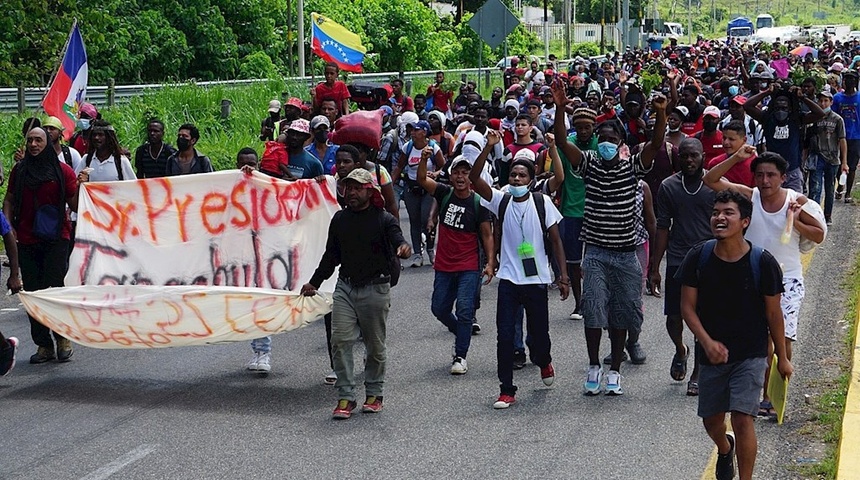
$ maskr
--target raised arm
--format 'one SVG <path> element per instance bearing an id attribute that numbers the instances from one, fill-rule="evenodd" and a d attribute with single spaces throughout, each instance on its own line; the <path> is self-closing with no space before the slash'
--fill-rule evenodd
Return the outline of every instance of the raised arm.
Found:
<path id="1" fill-rule="evenodd" d="M 553 130 L 559 146 L 567 159 L 575 169 L 581 161 L 582 153 L 580 149 L 574 144 L 567 140 L 567 131 L 564 122 L 564 115 L 556 115 L 555 117 Z M 552 93 L 557 112 L 562 110 L 567 103 L 567 99 L 564 86 L 560 78 L 556 78 L 553 82 L 551 88 Z"/>
<path id="2" fill-rule="evenodd" d="M 489 129 L 486 136 L 487 142 L 477 158 L 470 172 L 469 177 L 470 181 L 475 192 L 487 201 L 492 201 L 492 187 L 481 178 L 481 174 L 484 169 L 486 161 L 495 144 L 498 144 L 501 140 L 501 136 L 498 131 Z"/>
<path id="3" fill-rule="evenodd" d="M 421 160 L 419 161 L 417 175 L 417 181 L 421 187 L 431 195 L 435 194 L 437 184 L 433 179 L 427 176 L 427 161 L 433 154 L 433 149 L 429 145 L 423 149 L 421 153 Z"/>
<path id="4" fill-rule="evenodd" d="M 764 121 L 764 113 L 759 107 L 759 105 L 764 98 L 771 95 L 778 87 L 776 83 L 770 85 L 769 89 L 761 91 L 748 99 L 743 106 L 745 112 L 758 122 L 761 123 Z"/>
<path id="5" fill-rule="evenodd" d="M 556 148 L 555 136 L 548 133 L 547 136 L 547 155 L 549 155 L 552 161 L 553 176 L 547 180 L 548 182 L 548 191 L 551 193 L 557 191 L 562 185 L 565 179 L 565 173 L 563 164 Z"/>
<path id="6" fill-rule="evenodd" d="M 646 169 L 650 169 L 657 154 L 664 143 L 667 123 L 666 111 L 668 104 L 666 97 L 661 94 L 655 94 L 652 100 L 652 107 L 656 113 L 656 120 L 652 139 L 646 143 L 642 150 L 641 160 L 642 164 Z"/>
<path id="7" fill-rule="evenodd" d="M 734 165 L 752 157 L 757 150 L 751 145 L 745 144 L 737 152 L 724 161 L 716 165 L 704 175 L 703 180 L 706 186 L 717 192 L 730 189 L 734 189 L 748 198 L 752 198 L 752 189 L 745 185 L 732 183 L 723 177 Z"/>

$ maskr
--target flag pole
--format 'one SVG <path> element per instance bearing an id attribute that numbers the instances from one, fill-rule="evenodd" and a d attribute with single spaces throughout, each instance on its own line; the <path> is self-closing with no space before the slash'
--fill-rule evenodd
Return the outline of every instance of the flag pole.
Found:
<path id="1" fill-rule="evenodd" d="M 58 64 L 57 68 L 54 69 L 51 79 L 48 83 L 47 87 L 44 92 L 41 100 L 38 107 L 37 112 L 44 109 L 43 105 L 44 101 L 54 82 L 64 59 L 66 54 L 74 31 L 77 25 L 77 20 L 78 19 L 74 18 L 73 23 L 61 54 Z"/>

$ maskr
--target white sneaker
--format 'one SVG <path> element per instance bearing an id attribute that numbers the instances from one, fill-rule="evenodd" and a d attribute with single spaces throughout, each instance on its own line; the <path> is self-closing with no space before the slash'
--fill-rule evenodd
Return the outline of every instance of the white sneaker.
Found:
<path id="1" fill-rule="evenodd" d="M 601 367 L 597 365 L 591 365 L 588 370 L 587 376 L 584 385 L 584 393 L 587 395 L 597 395 L 601 392 L 602 386 L 603 371 Z"/>
<path id="2" fill-rule="evenodd" d="M 621 376 L 619 372 L 612 370 L 611 369 L 607 375 L 607 379 L 605 391 L 605 395 L 611 395 L 616 396 L 623 395 L 623 391 L 621 385 Z"/>
<path id="3" fill-rule="evenodd" d="M 261 354 L 257 352 L 254 352 L 254 355 L 247 365 L 247 370 L 252 371 L 258 371 L 258 366 L 259 358 Z"/>
<path id="4" fill-rule="evenodd" d="M 465 374 L 468 370 L 467 362 L 465 358 L 458 357 L 454 357 L 450 370 L 451 375 L 460 375 Z"/>
<path id="5" fill-rule="evenodd" d="M 412 256 L 410 267 L 419 267 L 423 266 L 423 255 L 419 253 L 417 253 Z"/>
<path id="6" fill-rule="evenodd" d="M 271 369 L 270 360 L 270 353 L 259 353 L 258 355 L 257 366 L 256 370 L 260 373 L 264 374 L 269 373 Z"/>
<path id="7" fill-rule="evenodd" d="M 573 311 L 569 316 L 570 320 L 580 321 L 584 319 L 583 318 L 582 314 L 578 311 Z"/>
<path id="8" fill-rule="evenodd" d="M 324 383 L 327 385 L 333 385 L 336 383 L 337 379 L 337 375 L 333 369 L 329 374 L 326 375 L 324 379 Z"/>

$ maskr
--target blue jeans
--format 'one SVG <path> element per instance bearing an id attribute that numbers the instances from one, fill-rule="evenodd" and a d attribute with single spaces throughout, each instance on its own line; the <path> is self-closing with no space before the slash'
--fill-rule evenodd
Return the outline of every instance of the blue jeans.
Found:
<path id="1" fill-rule="evenodd" d="M 832 212 L 834 200 L 834 186 L 836 179 L 836 174 L 840 167 L 838 164 L 834 165 L 827 162 L 819 154 L 816 170 L 809 172 L 809 198 L 821 204 L 822 183 L 824 188 L 824 213 L 826 218 L 830 218 Z"/>
<path id="2" fill-rule="evenodd" d="M 271 353 L 271 336 L 266 336 L 252 340 L 251 345 L 253 352 L 258 353 Z"/>
<path id="3" fill-rule="evenodd" d="M 551 344 L 548 323 L 548 299 L 547 286 L 539 284 L 531 285 L 517 285 L 507 280 L 501 280 L 498 288 L 497 311 L 496 321 L 497 327 L 497 369 L 501 394 L 515 395 L 517 387 L 513 385 L 513 364 L 515 319 L 518 308 L 523 307 L 526 313 L 527 322 L 526 326 L 528 335 L 527 342 L 530 360 L 541 368 L 545 367 L 551 363 Z"/>
<path id="4" fill-rule="evenodd" d="M 455 346 L 455 356 L 465 358 L 470 345 L 472 325 L 475 313 L 475 292 L 479 288 L 480 276 L 479 271 L 451 272 L 444 272 L 436 271 L 431 306 L 431 310 L 434 316 L 452 332 L 456 335 Z M 452 311 L 456 302 L 456 316 Z"/>

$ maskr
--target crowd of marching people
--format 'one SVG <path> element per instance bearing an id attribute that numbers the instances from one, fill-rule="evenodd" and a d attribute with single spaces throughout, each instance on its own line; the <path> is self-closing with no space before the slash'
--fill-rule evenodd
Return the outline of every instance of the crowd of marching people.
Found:
<path id="1" fill-rule="evenodd" d="M 326 65 L 325 80 L 311 90 L 310 99 L 271 100 L 259 134 L 261 144 L 238 151 L 236 167 L 288 180 L 335 178 L 341 210 L 332 218 L 323 259 L 300 293 L 311 296 L 339 265 L 332 312 L 325 319 L 331 371 L 324 379 L 339 391 L 334 418 L 348 418 L 357 406 L 352 345 L 361 339 L 366 347 L 364 413 L 382 410 L 386 359 L 385 325 L 400 266 L 435 269 L 430 312 L 455 336 L 448 369 L 453 376 L 467 374 L 470 337 L 482 329 L 475 319 L 483 285 L 497 277 L 497 364 L 500 389 L 493 408 L 506 409 L 518 400 L 512 374 L 529 360 L 538 366 L 545 386 L 555 381 L 547 305 L 553 290 L 565 301 L 572 293 L 570 320 L 583 322 L 588 367 L 582 386 L 586 395 L 622 395 L 623 363 L 644 364 L 648 358 L 639 340 L 644 318 L 643 295 L 662 297 L 673 357 L 668 372 L 675 381 L 687 381 L 686 394 L 699 397 L 699 414 L 718 449 L 717 478 L 733 478 L 735 450 L 741 478 L 750 478 L 756 453 L 752 418 L 777 415 L 765 389 L 768 376 L 792 374 L 791 356 L 804 289 L 800 255 L 823 241 L 838 199 L 849 204 L 860 154 L 859 44 L 827 41 L 801 58 L 788 53 L 795 44 L 752 45 L 701 40 L 690 46 L 673 42 L 659 50 L 629 49 L 597 58 L 524 65 L 516 57 L 504 68 L 503 83 L 484 98 L 471 81 L 452 92 L 440 71 L 425 92 L 409 97 L 400 78 L 392 81 L 382 103 L 357 113 L 335 64 Z M 114 130 L 91 104 L 79 107 L 78 130 L 67 145 L 58 118 L 32 119 L 23 127 L 27 145 L 15 155 L 0 225 L 13 273 L 8 285 L 13 291 L 61 286 L 74 225 L 77 184 L 209 172 L 213 163 L 195 148 L 201 134 L 192 123 L 178 126 L 175 147 L 165 141 L 165 123 L 153 118 L 147 125 L 147 140 L 132 153 L 121 147 Z M 69 361 L 72 343 L 30 318 L 36 351 L 29 362 Z M 250 371 L 270 372 L 271 337 L 254 340 Z M 3 374 L 11 368 L 18 339 L 0 337 Z M 695 347 L 684 343 L 684 324 L 696 335 Z M 408 217 L 409 232 L 400 231 L 401 202 Z M 606 331 L 611 351 L 601 358 L 600 345 Z M 734 435 L 726 434 L 725 413 L 731 412 Z M 776 352 L 776 373 L 767 359 Z"/>

